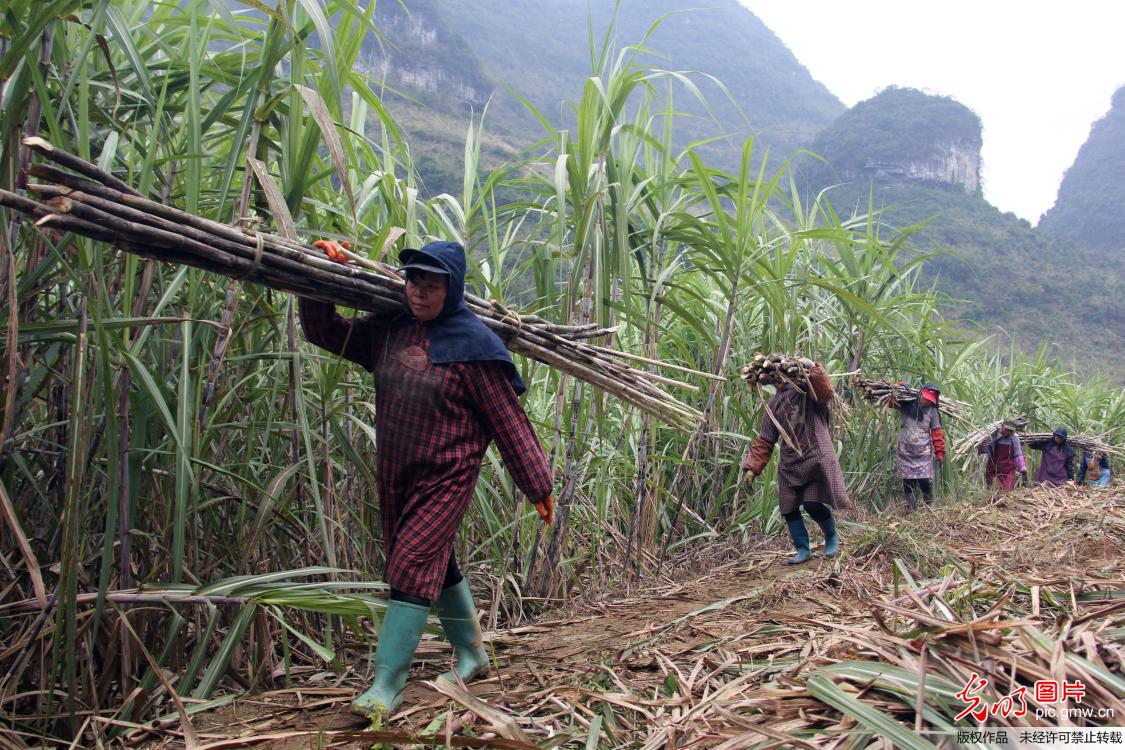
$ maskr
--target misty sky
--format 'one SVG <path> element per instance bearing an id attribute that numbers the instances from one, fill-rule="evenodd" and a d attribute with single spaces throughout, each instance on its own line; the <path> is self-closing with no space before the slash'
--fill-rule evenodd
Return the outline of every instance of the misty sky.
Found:
<path id="1" fill-rule="evenodd" d="M 1088 136 L 1091 125 L 1108 111 L 1114 91 L 1125 83 L 1125 2 L 1114 0 L 1021 0 L 948 0 L 926 3 L 910 0 L 740 0 L 775 32 L 812 74 L 849 107 L 889 85 L 911 86 L 931 93 L 951 96 L 975 111 L 983 121 L 982 173 L 985 198 L 1002 210 L 1011 211 L 1033 223 L 1053 204 L 1060 179 Z"/>

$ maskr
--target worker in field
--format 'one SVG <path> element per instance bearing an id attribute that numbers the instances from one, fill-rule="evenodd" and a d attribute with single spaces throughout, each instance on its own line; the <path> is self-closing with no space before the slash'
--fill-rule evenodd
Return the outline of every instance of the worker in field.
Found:
<path id="1" fill-rule="evenodd" d="M 999 428 L 978 445 L 978 453 L 988 454 L 985 478 L 987 486 L 992 487 L 994 480 L 1003 490 L 1011 490 L 1015 487 L 1017 471 L 1025 485 L 1028 483 L 1026 460 L 1022 450 L 1020 438 L 1016 433 L 1017 425 L 1013 420 L 1004 420 Z"/>
<path id="2" fill-rule="evenodd" d="M 1082 459 L 1078 473 L 1077 484 L 1093 487 L 1106 487 L 1110 485 L 1112 476 L 1107 454 L 1099 451 L 1083 451 Z"/>
<path id="3" fill-rule="evenodd" d="M 811 558 L 809 535 L 801 513 L 802 505 L 824 533 L 824 556 L 833 557 L 839 549 L 839 537 L 832 509 L 844 509 L 852 506 L 846 490 L 844 478 L 829 430 L 832 385 L 823 367 L 816 362 L 809 370 L 807 386 L 803 389 L 787 384 L 781 385 L 768 403 L 760 424 L 759 433 L 744 456 L 742 466 L 752 480 L 763 472 L 771 457 L 774 446 L 780 439 L 782 443 L 778 468 L 779 505 L 797 553 L 787 560 L 789 564 L 803 563 Z"/>
<path id="4" fill-rule="evenodd" d="M 350 705 L 353 712 L 379 720 L 388 717 L 400 704 L 408 670 L 432 605 L 454 650 L 456 674 L 466 682 L 487 672 L 489 665 L 470 588 L 459 570 L 453 551 L 456 532 L 472 496 L 486 448 L 494 441 L 517 486 L 530 498 L 544 523 L 553 523 L 552 472 L 546 455 L 517 397 L 526 389 L 503 342 L 464 304 L 466 259 L 463 247 L 455 242 L 432 242 L 419 249 L 405 249 L 399 255 L 406 281 L 402 313 L 372 314 L 351 321 L 340 316 L 331 304 L 301 298 L 298 312 L 305 335 L 315 345 L 355 362 L 374 374 L 376 387 L 377 484 L 386 558 L 385 580 L 392 590 L 375 651 L 375 683 Z M 348 261 L 340 245 L 323 240 L 313 243 L 334 260 Z"/>
<path id="5" fill-rule="evenodd" d="M 933 505 L 933 482 L 935 475 L 935 461 L 939 474 L 945 455 L 945 437 L 940 418 L 939 409 L 940 390 L 934 384 L 926 384 L 920 390 L 917 398 L 901 404 L 893 399 L 887 405 L 900 411 L 900 430 L 896 451 L 899 475 L 902 480 L 904 497 L 908 513 L 912 513 L 917 507 L 919 494 L 928 507 Z"/>
<path id="6" fill-rule="evenodd" d="M 1037 474 L 1037 483 L 1053 486 L 1060 486 L 1075 479 L 1075 472 L 1074 461 L 1076 452 L 1068 441 L 1068 430 L 1064 427 L 1060 427 L 1054 431 L 1050 440 L 1033 441 L 1028 443 L 1028 448 L 1039 451 L 1042 455 Z"/>

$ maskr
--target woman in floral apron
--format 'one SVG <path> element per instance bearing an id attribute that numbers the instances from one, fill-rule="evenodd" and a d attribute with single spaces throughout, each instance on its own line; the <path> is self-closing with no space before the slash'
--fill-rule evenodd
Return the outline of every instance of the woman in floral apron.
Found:
<path id="1" fill-rule="evenodd" d="M 901 424 L 896 451 L 897 462 L 908 513 L 916 509 L 920 493 L 926 505 L 932 506 L 933 498 L 934 460 L 936 456 L 939 471 L 945 455 L 945 439 L 938 408 L 940 390 L 932 384 L 926 384 L 922 388 L 917 399 L 903 404 L 893 402 L 889 405 L 900 410 Z"/>

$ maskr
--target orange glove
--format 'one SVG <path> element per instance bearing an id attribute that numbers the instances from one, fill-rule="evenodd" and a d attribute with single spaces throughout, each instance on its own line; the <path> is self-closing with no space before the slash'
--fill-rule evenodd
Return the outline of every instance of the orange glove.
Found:
<path id="1" fill-rule="evenodd" d="M 329 240 L 318 240 L 312 243 L 313 246 L 324 251 L 329 259 L 338 263 L 346 264 L 350 261 L 343 250 L 350 250 L 350 242 L 344 241 L 339 243 Z"/>
<path id="2" fill-rule="evenodd" d="M 934 450 L 938 460 L 943 461 L 945 456 L 946 442 L 943 428 L 939 427 L 931 429 L 931 438 Z"/>
<path id="3" fill-rule="evenodd" d="M 533 503 L 533 504 L 539 515 L 542 522 L 548 525 L 553 525 L 554 516 L 555 502 L 553 496 L 549 494 L 543 501 Z"/>

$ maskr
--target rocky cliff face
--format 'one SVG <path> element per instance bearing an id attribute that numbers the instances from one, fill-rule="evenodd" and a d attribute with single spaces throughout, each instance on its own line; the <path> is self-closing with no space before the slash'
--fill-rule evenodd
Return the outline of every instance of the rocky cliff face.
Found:
<path id="1" fill-rule="evenodd" d="M 946 145 L 939 155 L 926 159 L 906 159 L 898 161 L 881 161 L 870 159 L 864 164 L 859 174 L 844 174 L 845 179 L 867 178 L 883 184 L 935 183 L 958 187 L 968 194 L 976 194 L 980 189 L 980 148 L 964 143 L 951 143 Z"/>
<path id="2" fill-rule="evenodd" d="M 386 56 L 379 63 L 380 77 L 385 80 L 398 82 L 401 88 L 410 88 L 433 94 L 440 92 L 465 105 L 478 107 L 483 106 L 485 97 L 479 89 L 469 81 L 451 74 L 448 70 L 435 66 L 405 62 L 397 62 Z"/>
<path id="3" fill-rule="evenodd" d="M 812 149 L 826 159 L 829 166 L 820 170 L 819 181 L 825 184 L 863 180 L 884 184 L 920 184 L 952 187 L 971 195 L 980 195 L 980 151 L 982 143 L 980 120 L 973 112 L 953 99 L 928 95 L 913 89 L 889 88 L 870 100 L 859 103 L 818 135 Z"/>
<path id="4" fill-rule="evenodd" d="M 419 99 L 438 109 L 467 108 L 478 109 L 483 106 L 492 86 L 472 52 L 458 34 L 450 30 L 434 6 L 425 0 L 412 0 L 407 11 L 398 2 L 380 3 L 375 15 L 375 24 L 382 34 L 382 42 L 371 45 L 360 72 L 400 92 Z"/>

